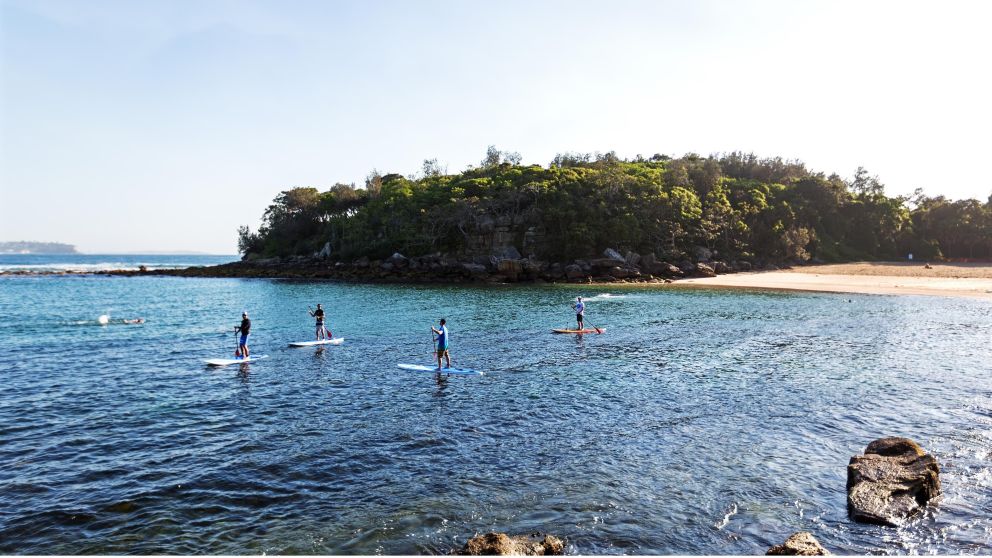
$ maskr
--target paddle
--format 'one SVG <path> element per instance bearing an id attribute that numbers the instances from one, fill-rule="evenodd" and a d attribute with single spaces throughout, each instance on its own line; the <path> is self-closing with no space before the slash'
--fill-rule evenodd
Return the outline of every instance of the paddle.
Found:
<path id="1" fill-rule="evenodd" d="M 239 340 L 238 335 L 238 327 L 235 327 L 234 334 L 235 334 L 236 348 L 234 355 L 237 358 L 241 358 L 241 352 Z"/>
<path id="2" fill-rule="evenodd" d="M 589 326 L 593 327 L 593 329 L 595 329 L 597 333 L 598 334 L 602 334 L 602 330 L 599 328 L 590 323 L 589 322 Z"/>

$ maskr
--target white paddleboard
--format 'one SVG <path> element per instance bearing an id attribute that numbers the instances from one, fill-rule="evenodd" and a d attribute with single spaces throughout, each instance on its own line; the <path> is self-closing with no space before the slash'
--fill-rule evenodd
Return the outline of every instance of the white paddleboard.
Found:
<path id="1" fill-rule="evenodd" d="M 219 359 L 209 359 L 205 360 L 206 364 L 210 366 L 226 366 L 234 364 L 238 364 L 254 362 L 268 357 L 268 355 L 263 355 L 259 356 L 251 356 L 247 358 Z"/>
<path id="2" fill-rule="evenodd" d="M 293 342 L 289 343 L 289 346 L 294 347 L 305 347 L 321 345 L 338 345 L 343 344 L 344 338 L 335 338 L 333 339 L 328 339 L 315 341 L 299 342 Z"/>
<path id="3" fill-rule="evenodd" d="M 443 368 L 439 371 L 436 366 L 427 366 L 412 364 L 398 364 L 398 367 L 402 369 L 414 371 L 429 372 L 445 374 L 470 375 L 475 375 L 480 376 L 485 374 L 483 372 L 470 369 L 454 368 Z"/>

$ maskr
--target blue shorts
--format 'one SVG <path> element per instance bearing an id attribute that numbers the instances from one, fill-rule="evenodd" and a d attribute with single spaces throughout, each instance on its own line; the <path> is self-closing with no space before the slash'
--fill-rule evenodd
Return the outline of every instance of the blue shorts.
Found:
<path id="1" fill-rule="evenodd" d="M 243 345 L 247 345 L 247 342 L 249 335 L 247 334 L 243 335 L 241 335 L 240 340 L 240 345 L 245 346 Z"/>

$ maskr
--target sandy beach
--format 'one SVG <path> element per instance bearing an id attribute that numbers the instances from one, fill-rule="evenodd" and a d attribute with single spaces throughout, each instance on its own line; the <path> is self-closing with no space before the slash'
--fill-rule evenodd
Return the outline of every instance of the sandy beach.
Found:
<path id="1" fill-rule="evenodd" d="M 678 281 L 679 285 L 699 287 L 718 287 L 853 293 L 895 295 L 921 295 L 963 297 L 992 300 L 992 263 L 962 263 L 930 264 L 930 269 L 926 268 L 924 263 L 896 262 L 857 262 L 844 264 L 834 264 L 800 267 L 787 270 L 729 274 L 710 278 L 695 278 Z"/>

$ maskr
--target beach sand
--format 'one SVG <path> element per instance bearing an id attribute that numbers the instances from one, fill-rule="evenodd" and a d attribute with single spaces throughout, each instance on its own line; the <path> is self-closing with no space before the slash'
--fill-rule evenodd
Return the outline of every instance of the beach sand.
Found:
<path id="1" fill-rule="evenodd" d="M 681 280 L 676 284 L 694 287 L 712 287 L 743 288 L 896 295 L 923 295 L 977 298 L 992 301 L 992 263 L 966 263 L 930 264 L 932 269 L 926 269 L 923 262 L 858 262 L 854 263 L 807 266 L 784 270 L 728 274 L 710 278 L 697 278 Z"/>

